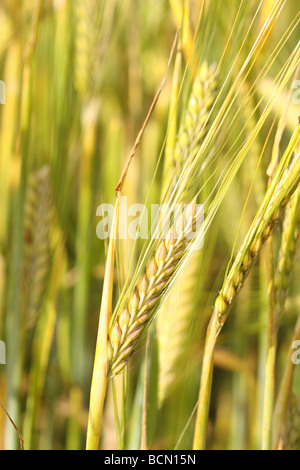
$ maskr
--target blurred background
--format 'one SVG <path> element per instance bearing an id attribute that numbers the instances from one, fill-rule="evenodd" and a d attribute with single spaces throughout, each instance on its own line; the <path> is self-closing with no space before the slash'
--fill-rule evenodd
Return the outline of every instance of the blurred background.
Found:
<path id="1" fill-rule="evenodd" d="M 0 79 L 5 83 L 5 104 L 0 104 L 0 339 L 6 344 L 6 364 L 0 365 L 0 401 L 20 431 L 27 449 L 82 449 L 85 445 L 90 386 L 107 245 L 96 237 L 96 210 L 100 203 L 114 203 L 116 185 L 124 164 L 166 70 L 167 62 L 177 28 L 181 25 L 183 3 L 188 4 L 190 23 L 186 31 L 193 37 L 202 5 L 202 1 L 160 0 L 36 0 L 0 0 Z M 256 165 L 273 120 L 284 111 L 287 97 L 283 94 L 252 146 L 213 224 L 202 255 L 195 285 L 189 349 L 183 368 L 178 369 L 178 379 L 164 405 L 158 410 L 155 395 L 157 378 L 153 369 L 149 389 L 148 447 L 161 449 L 174 448 L 180 438 L 179 448 L 190 448 L 193 434 L 193 414 L 199 386 L 203 338 L 214 300 L 220 287 L 240 223 L 240 237 L 244 236 L 267 187 L 266 170 L 270 161 L 266 157 L 255 176 Z M 259 441 L 265 351 L 267 294 L 264 258 L 247 282 L 221 335 L 217 352 L 208 440 L 209 448 L 256 448 Z M 173 68 L 172 64 L 164 87 L 128 173 L 123 192 L 131 203 L 143 203 L 151 191 L 149 202 L 160 202 L 164 143 L 167 130 Z M 199 58 L 213 64 L 221 57 L 239 2 L 206 1 L 206 8 L 212 11 L 203 24 L 202 43 L 196 42 Z M 143 357 L 142 345 L 132 360 L 126 400 L 126 424 L 122 423 L 127 448 L 139 448 L 141 436 L 141 399 L 143 390 L 139 370 Z M 238 136 L 238 120 L 252 129 L 260 114 L 259 100 L 272 92 L 272 82 L 294 48 L 297 31 L 293 31 L 277 60 L 251 96 L 244 114 L 238 115 L 235 131 Z M 278 381 L 282 374 L 299 304 L 299 263 L 295 262 L 290 284 L 285 317 L 279 333 Z M 237 100 L 241 102 L 273 47 L 297 13 L 295 3 L 289 0 Z M 136 255 L 131 260 L 132 244 L 124 242 L 119 248 L 114 289 L 114 303 L 130 269 L 134 270 Z M 236 48 L 226 52 L 228 59 L 220 73 L 219 89 L 259 3 L 253 0 L 245 6 L 244 21 L 236 29 Z M 102 440 L 102 448 L 115 448 L 117 439 L 113 407 L 113 393 L 109 388 Z M 0 448 L 14 449 L 20 446 L 18 432 L 0 408 Z M 296 125 L 297 105 L 291 102 L 282 139 L 283 150 Z M 254 30 L 247 40 L 250 45 L 274 3 L 265 0 L 257 16 Z M 242 221 L 243 207 L 254 176 L 254 188 Z M 215 184 L 223 167 L 221 155 L 211 185 Z M 116 380 L 116 393 L 121 394 L 122 382 Z M 275 233 L 275 246 L 280 244 L 280 232 Z M 183 96 L 189 91 L 184 81 Z"/>

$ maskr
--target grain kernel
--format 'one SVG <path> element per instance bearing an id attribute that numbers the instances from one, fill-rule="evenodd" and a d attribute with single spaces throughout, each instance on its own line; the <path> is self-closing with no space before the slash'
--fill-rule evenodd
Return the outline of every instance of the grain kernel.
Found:
<path id="1" fill-rule="evenodd" d="M 170 249 L 170 248 L 174 247 L 176 241 L 174 229 L 173 227 L 167 234 L 165 240 L 165 245 L 168 252 Z"/>
<path id="2" fill-rule="evenodd" d="M 114 350 L 115 351 L 118 347 L 120 343 L 122 334 L 121 331 L 121 330 L 117 322 L 113 325 L 111 332 L 110 333 L 110 341 L 112 346 Z"/>
<path id="3" fill-rule="evenodd" d="M 262 233 L 262 238 L 263 240 L 267 239 L 270 235 L 271 231 L 271 226 L 269 223 L 265 228 Z"/>
<path id="4" fill-rule="evenodd" d="M 147 292 L 148 286 L 149 285 L 148 280 L 146 274 L 142 275 L 140 279 L 138 280 L 137 287 L 138 294 L 140 298 Z"/>
<path id="5" fill-rule="evenodd" d="M 215 309 L 218 313 L 223 314 L 226 312 L 228 307 L 227 304 L 224 299 L 222 295 L 220 294 L 217 298 L 215 302 Z"/>
<path id="6" fill-rule="evenodd" d="M 157 266 L 154 257 L 149 260 L 149 261 L 146 268 L 146 274 L 147 278 L 151 281 L 152 278 L 154 278 L 157 272 Z"/>
<path id="7" fill-rule="evenodd" d="M 139 305 L 139 297 L 137 293 L 138 292 L 133 292 L 130 296 L 128 302 L 128 309 L 131 317 L 135 315 Z"/>
<path id="8" fill-rule="evenodd" d="M 244 257 L 241 267 L 242 271 L 245 272 L 251 267 L 252 263 L 252 257 L 248 254 L 247 253 Z"/>
<path id="9" fill-rule="evenodd" d="M 262 246 L 262 239 L 260 238 L 256 238 L 253 242 L 250 248 L 250 252 L 252 256 L 253 256 L 257 255 L 260 251 Z"/>
<path id="10" fill-rule="evenodd" d="M 223 290 L 223 296 L 226 303 L 231 303 L 233 299 L 235 296 L 235 289 L 233 285 L 232 284 L 228 286 Z"/>
<path id="11" fill-rule="evenodd" d="M 110 341 L 108 341 L 108 346 L 107 351 L 108 361 L 110 362 L 112 360 L 113 356 L 113 352 L 112 347 Z"/>
<path id="12" fill-rule="evenodd" d="M 275 211 L 273 215 L 272 220 L 273 223 L 277 223 L 279 220 L 281 216 L 282 211 L 282 207 L 278 207 Z"/>
<path id="13" fill-rule="evenodd" d="M 233 279 L 233 284 L 235 288 L 236 288 L 242 285 L 244 277 L 243 273 L 240 271 L 238 271 L 234 274 Z"/>
<path id="14" fill-rule="evenodd" d="M 130 315 L 126 307 L 121 313 L 119 319 L 118 317 L 118 322 L 120 327 L 122 331 L 122 332 L 126 329 L 127 329 L 130 319 Z"/>

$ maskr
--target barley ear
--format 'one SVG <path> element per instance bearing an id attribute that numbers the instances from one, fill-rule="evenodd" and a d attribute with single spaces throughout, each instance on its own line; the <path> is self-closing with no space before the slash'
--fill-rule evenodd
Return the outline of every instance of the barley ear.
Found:
<path id="1" fill-rule="evenodd" d="M 297 241 L 299 237 L 300 209 L 300 188 L 298 188 L 292 197 L 287 206 L 283 223 L 283 228 L 282 237 L 276 273 L 275 274 L 275 307 L 277 319 L 277 323 L 279 322 L 284 310 L 286 296 L 292 273 L 293 263 L 297 245 Z"/>
<path id="2" fill-rule="evenodd" d="M 149 325 L 160 304 L 163 296 L 166 292 L 177 270 L 185 255 L 189 237 L 194 232 L 197 214 L 196 211 L 196 204 L 187 205 L 181 215 L 175 220 L 174 224 L 167 233 L 165 238 L 159 241 L 154 252 L 146 265 L 144 272 L 137 282 L 134 288 L 131 292 L 124 307 L 114 315 L 114 319 L 110 327 L 108 339 L 109 355 L 109 375 L 113 376 L 123 371 L 124 368 L 135 349 L 138 342 Z"/>
<path id="3" fill-rule="evenodd" d="M 219 334 L 227 318 L 233 302 L 244 283 L 254 263 L 258 257 L 264 244 L 270 236 L 275 226 L 279 220 L 287 204 L 300 182 L 300 154 L 295 155 L 290 165 L 286 168 L 292 153 L 299 140 L 299 126 L 293 135 L 280 163 L 258 211 L 253 221 L 245 240 L 224 280 L 223 285 L 215 302 L 212 316 L 208 328 L 205 342 L 204 355 L 199 395 L 199 401 L 194 438 L 194 449 L 201 449 L 205 448 L 207 422 L 208 417 L 213 364 L 213 357 L 215 345 Z"/>
<path id="4" fill-rule="evenodd" d="M 35 324 L 43 305 L 47 283 L 51 262 L 50 241 L 49 234 L 53 219 L 53 211 L 50 188 L 49 171 L 49 167 L 45 166 L 40 170 L 34 173 L 30 176 L 27 188 L 24 212 L 24 236 L 25 240 L 24 249 L 24 264 L 23 279 L 24 301 L 24 309 L 25 321 L 27 328 L 32 328 Z"/>

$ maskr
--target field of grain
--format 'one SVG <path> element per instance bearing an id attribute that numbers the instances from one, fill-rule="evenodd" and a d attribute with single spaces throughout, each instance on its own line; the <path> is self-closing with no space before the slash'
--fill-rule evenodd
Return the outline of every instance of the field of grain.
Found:
<path id="1" fill-rule="evenodd" d="M 243 450 L 300 449 L 300 293 L 299 289 L 300 153 L 300 10 L 294 0 L 28 0 L 2 0 L 0 9 L 0 449 L 79 450 Z"/>

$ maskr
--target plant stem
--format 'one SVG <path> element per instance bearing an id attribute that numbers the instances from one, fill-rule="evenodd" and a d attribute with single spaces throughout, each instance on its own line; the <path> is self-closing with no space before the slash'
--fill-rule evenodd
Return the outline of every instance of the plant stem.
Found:
<path id="1" fill-rule="evenodd" d="M 278 448 L 280 440 L 282 428 L 285 418 L 289 400 L 292 384 L 295 365 L 291 359 L 292 355 L 295 350 L 293 346 L 294 342 L 299 339 L 300 335 L 300 315 L 299 313 L 297 320 L 294 330 L 292 339 L 290 345 L 289 351 L 288 351 L 286 364 L 281 382 L 278 393 L 274 409 L 273 419 L 272 434 L 272 447 L 274 450 Z"/>
<path id="2" fill-rule="evenodd" d="M 214 350 L 218 334 L 217 317 L 215 313 L 214 313 L 208 326 L 206 338 L 201 377 L 201 381 L 199 393 L 198 407 L 196 421 L 193 446 L 193 450 L 203 450 L 205 449 L 208 418 L 210 404 L 211 388 L 213 372 L 213 366 Z"/>
<path id="3" fill-rule="evenodd" d="M 264 400 L 263 413 L 262 445 L 262 450 L 269 450 L 271 446 L 271 432 L 273 411 L 275 390 L 275 369 L 276 355 L 277 333 L 275 314 L 274 283 L 273 247 L 273 239 L 271 234 L 268 244 L 267 256 L 268 270 L 268 308 L 267 331 L 267 348 L 265 372 Z"/>
<path id="4" fill-rule="evenodd" d="M 113 279 L 113 274 L 114 258 L 119 215 L 119 195 L 118 193 L 116 201 L 111 233 L 112 234 L 109 243 L 105 272 L 98 330 L 95 356 L 90 394 L 90 402 L 88 422 L 86 446 L 86 450 L 98 450 L 104 403 L 107 387 L 107 370 L 108 366 L 107 345 L 107 340 L 108 328 L 111 315 L 112 303 Z"/>

